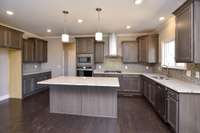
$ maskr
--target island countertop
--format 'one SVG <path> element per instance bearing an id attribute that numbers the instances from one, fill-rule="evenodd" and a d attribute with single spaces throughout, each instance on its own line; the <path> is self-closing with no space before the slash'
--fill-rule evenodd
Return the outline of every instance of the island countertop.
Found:
<path id="1" fill-rule="evenodd" d="M 84 77 L 68 76 L 61 76 L 59 77 L 58 77 L 47 80 L 39 82 L 38 83 L 38 84 L 55 85 L 62 85 L 79 86 L 100 86 L 104 87 L 102 86 L 109 87 L 118 87 L 116 88 L 120 87 L 120 86 L 118 78 L 108 77 Z"/>

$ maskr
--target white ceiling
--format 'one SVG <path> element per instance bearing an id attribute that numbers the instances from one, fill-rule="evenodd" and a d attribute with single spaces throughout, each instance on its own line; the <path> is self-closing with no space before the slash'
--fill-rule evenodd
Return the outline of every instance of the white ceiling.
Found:
<path id="1" fill-rule="evenodd" d="M 71 13 L 67 17 L 67 24 L 66 24 L 68 32 L 73 35 L 93 34 L 96 32 L 98 24 L 97 18 L 97 14 L 95 10 L 96 7 L 100 7 L 104 10 L 101 14 L 101 30 L 105 33 L 115 32 L 123 34 L 140 32 L 149 31 L 153 29 L 158 26 L 161 22 L 158 21 L 159 17 L 162 16 L 169 17 L 174 10 L 182 4 L 186 0 L 145 0 L 142 4 L 138 6 L 134 5 L 134 0 L 0 0 L 0 22 L 6 24 L 37 34 L 41 36 L 59 36 L 63 32 L 64 20 L 63 14 L 61 13 L 63 9 L 67 10 Z M 12 16 L 6 15 L 6 10 L 10 10 L 16 13 Z M 81 24 L 77 23 L 77 19 L 82 19 L 85 21 Z M 133 27 L 129 30 L 125 29 L 126 25 L 130 25 Z M 52 29 L 52 33 L 47 33 L 46 30 L 48 28 Z"/>

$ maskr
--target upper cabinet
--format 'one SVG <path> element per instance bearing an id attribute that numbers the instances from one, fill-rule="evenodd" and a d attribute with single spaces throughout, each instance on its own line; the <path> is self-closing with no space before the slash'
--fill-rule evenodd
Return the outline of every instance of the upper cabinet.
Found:
<path id="1" fill-rule="evenodd" d="M 133 63 L 137 63 L 138 61 L 138 43 L 135 41 L 124 41 L 126 42 L 122 42 L 122 51 L 123 59 L 123 63 L 128 63 L 126 64 Z"/>
<path id="2" fill-rule="evenodd" d="M 95 42 L 95 53 L 94 51 L 95 55 L 95 63 L 103 63 L 104 61 L 104 42 Z"/>
<path id="3" fill-rule="evenodd" d="M 24 39 L 23 44 L 23 62 L 26 63 L 30 63 L 37 62 L 41 63 L 43 62 L 47 62 L 47 41 L 42 40 L 40 39 L 34 38 L 30 38 L 28 39 Z"/>
<path id="4" fill-rule="evenodd" d="M 2 26 L 0 26 L 0 47 L 10 48 L 17 49 L 21 49 L 22 45 L 22 39 L 23 33 L 19 31 L 15 30 Z"/>
<path id="5" fill-rule="evenodd" d="M 138 59 L 140 63 L 157 63 L 158 61 L 158 50 L 159 38 L 158 34 L 152 34 L 154 35 L 150 35 L 142 36 L 137 38 L 138 44 L 138 50 L 139 54 L 138 55 Z"/>
<path id="6" fill-rule="evenodd" d="M 76 38 L 76 44 L 77 54 L 93 54 L 94 52 L 94 38 L 92 37 L 86 37 L 82 38 Z"/>
<path id="7" fill-rule="evenodd" d="M 198 0 L 187 0 L 182 6 L 177 9 L 174 13 L 176 17 L 176 33 L 175 37 L 176 49 L 176 62 L 196 63 L 200 63 L 200 19 L 200 1 Z"/>

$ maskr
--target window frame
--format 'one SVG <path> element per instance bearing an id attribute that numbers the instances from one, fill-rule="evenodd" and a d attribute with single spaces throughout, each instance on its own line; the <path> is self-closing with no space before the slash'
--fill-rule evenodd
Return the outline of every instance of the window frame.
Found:
<path id="1" fill-rule="evenodd" d="M 162 57 L 166 54 L 163 53 L 164 45 L 168 44 L 166 43 L 174 42 L 175 47 L 176 46 L 174 37 L 173 39 L 171 39 L 167 41 L 162 41 L 161 44 L 161 68 L 178 69 L 176 70 L 187 70 L 187 64 L 185 63 L 183 63 L 183 66 L 177 66 L 178 62 L 177 64 L 174 57 L 175 65 L 176 66 L 170 66 L 165 64 L 165 61 L 162 61 L 168 57 Z M 175 52 L 175 48 L 174 46 L 174 50 Z"/>

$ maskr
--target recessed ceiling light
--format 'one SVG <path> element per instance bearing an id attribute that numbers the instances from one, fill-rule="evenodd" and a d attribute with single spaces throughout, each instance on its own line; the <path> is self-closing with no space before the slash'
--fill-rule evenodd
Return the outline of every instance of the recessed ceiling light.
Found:
<path id="1" fill-rule="evenodd" d="M 6 10 L 6 14 L 9 15 L 14 15 L 14 12 L 8 10 L 7 12 Z"/>
<path id="2" fill-rule="evenodd" d="M 78 23 L 82 23 L 84 21 L 82 19 L 78 19 L 77 21 Z"/>
<path id="3" fill-rule="evenodd" d="M 51 29 L 47 29 L 47 33 L 51 33 L 53 31 Z"/>
<path id="4" fill-rule="evenodd" d="M 128 25 L 127 24 L 126 29 L 131 29 L 131 27 L 132 26 Z"/>
<path id="5" fill-rule="evenodd" d="M 165 19 L 165 17 L 161 17 L 160 16 L 159 21 L 164 21 Z"/>
<path id="6" fill-rule="evenodd" d="M 143 1 L 144 0 L 135 0 L 135 5 L 140 5 Z"/>

